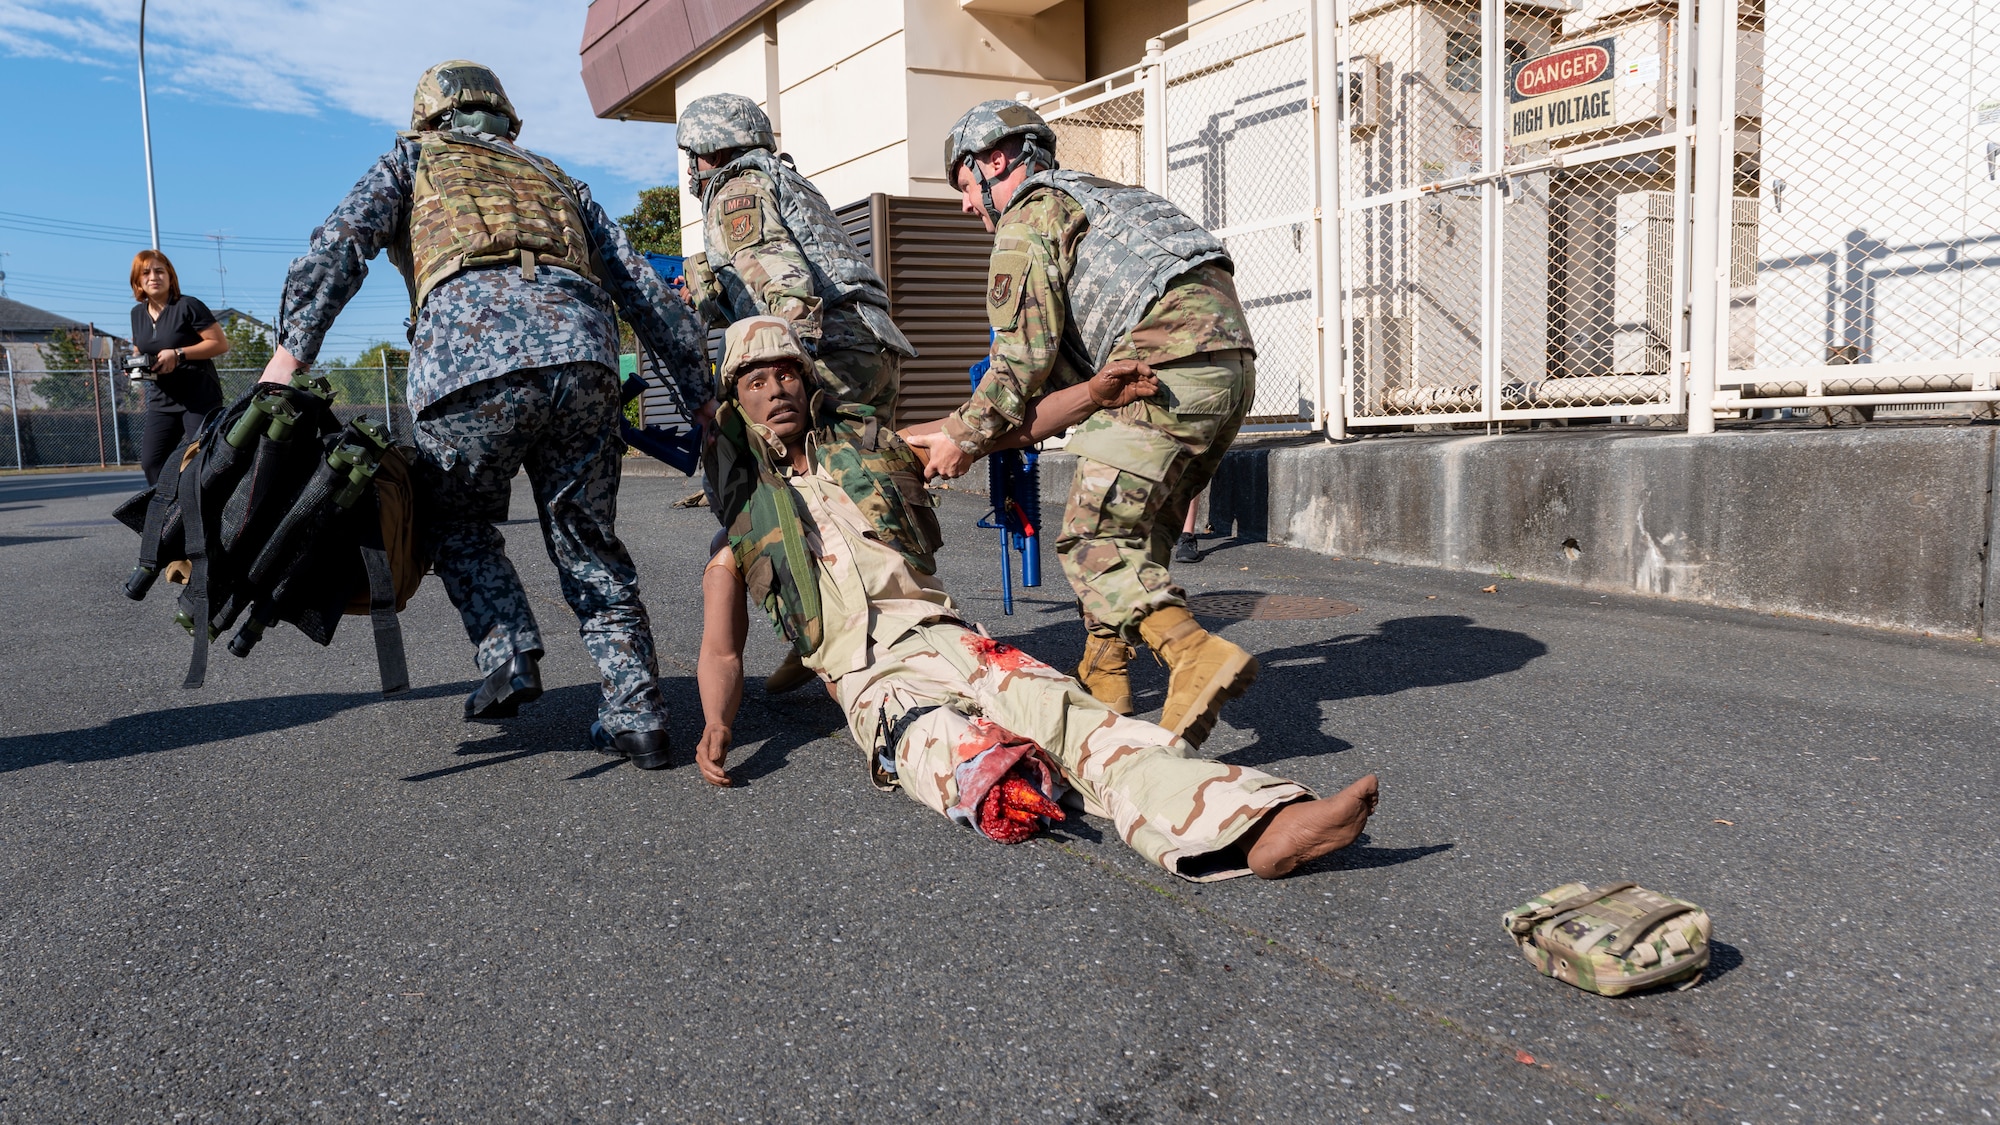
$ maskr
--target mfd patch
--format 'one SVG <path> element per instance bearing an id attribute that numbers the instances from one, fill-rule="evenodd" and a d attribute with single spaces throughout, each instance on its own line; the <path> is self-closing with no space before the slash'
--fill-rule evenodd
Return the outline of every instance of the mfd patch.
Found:
<path id="1" fill-rule="evenodd" d="M 757 200 L 755 196 L 746 194 L 730 198 L 725 201 L 723 209 L 725 214 L 754 209 L 757 205 Z"/>

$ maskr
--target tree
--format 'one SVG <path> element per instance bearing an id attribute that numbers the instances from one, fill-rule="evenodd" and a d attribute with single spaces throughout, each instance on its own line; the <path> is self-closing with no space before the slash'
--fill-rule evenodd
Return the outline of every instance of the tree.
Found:
<path id="1" fill-rule="evenodd" d="M 253 368 L 261 370 L 274 354 L 274 348 L 265 329 L 246 317 L 234 317 L 223 329 L 230 350 L 218 361 L 219 366 L 231 368 Z"/>
<path id="2" fill-rule="evenodd" d="M 56 331 L 39 349 L 47 372 L 35 382 L 35 389 L 50 410 L 69 410 L 95 408 L 97 404 L 96 374 L 89 353 L 89 335 L 82 327 Z"/>
<path id="3" fill-rule="evenodd" d="M 626 233 L 635 251 L 677 255 L 682 254 L 681 231 L 681 203 L 680 190 L 672 185 L 642 189 L 633 211 L 617 220 Z"/>
<path id="4" fill-rule="evenodd" d="M 336 403 L 350 405 L 385 405 L 383 363 L 386 356 L 389 371 L 387 390 L 391 399 L 402 399 L 410 357 L 408 351 L 384 341 L 370 346 L 352 361 L 338 359 L 316 365 L 312 373 L 326 377 L 336 393 Z"/>

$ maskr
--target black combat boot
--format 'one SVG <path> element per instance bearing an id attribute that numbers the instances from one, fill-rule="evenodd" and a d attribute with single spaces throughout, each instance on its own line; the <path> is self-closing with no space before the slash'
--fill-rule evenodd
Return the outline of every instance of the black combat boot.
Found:
<path id="1" fill-rule="evenodd" d="M 514 717 L 521 706 L 539 698 L 543 691 L 538 668 L 539 652 L 518 653 L 510 660 L 487 675 L 479 688 L 468 697 L 465 707 L 465 721 Z"/>
<path id="2" fill-rule="evenodd" d="M 594 721 L 591 728 L 592 743 L 602 752 L 629 758 L 637 768 L 648 770 L 664 769 L 670 765 L 670 741 L 665 729 L 622 732 L 614 736 L 607 732 L 600 722 Z"/>

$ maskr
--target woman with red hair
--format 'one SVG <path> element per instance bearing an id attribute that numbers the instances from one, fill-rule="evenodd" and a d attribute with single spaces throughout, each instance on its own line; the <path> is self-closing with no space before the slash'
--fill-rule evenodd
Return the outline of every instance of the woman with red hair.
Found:
<path id="1" fill-rule="evenodd" d="M 136 303 L 131 312 L 131 338 L 135 351 L 152 357 L 151 370 L 138 376 L 145 382 L 146 418 L 141 445 L 141 464 L 149 484 L 156 482 L 170 454 L 198 430 L 207 413 L 222 405 L 221 385 L 213 360 L 228 351 L 228 342 L 214 316 L 201 300 L 182 294 L 174 267 L 160 251 L 147 249 L 134 256 L 129 279 Z"/>

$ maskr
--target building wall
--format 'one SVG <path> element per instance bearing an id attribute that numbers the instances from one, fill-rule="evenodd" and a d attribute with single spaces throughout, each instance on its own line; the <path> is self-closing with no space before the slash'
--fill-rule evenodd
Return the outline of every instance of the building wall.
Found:
<path id="1" fill-rule="evenodd" d="M 906 117 L 907 98 L 904 0 L 792 0 L 778 14 L 779 77 L 784 105 L 792 125 L 785 149 L 834 207 L 877 193 L 907 194 L 908 156 L 902 124 Z"/>
<path id="2" fill-rule="evenodd" d="M 1068 0 L 1033 16 L 961 11 L 956 0 L 906 0 L 910 47 L 906 56 L 909 112 L 903 124 L 913 153 L 908 181 L 899 193 L 944 198 L 957 193 L 943 181 L 942 143 L 951 126 L 965 110 L 983 100 L 1014 97 L 1025 91 L 1038 98 L 1086 81 L 1084 0 Z"/>

